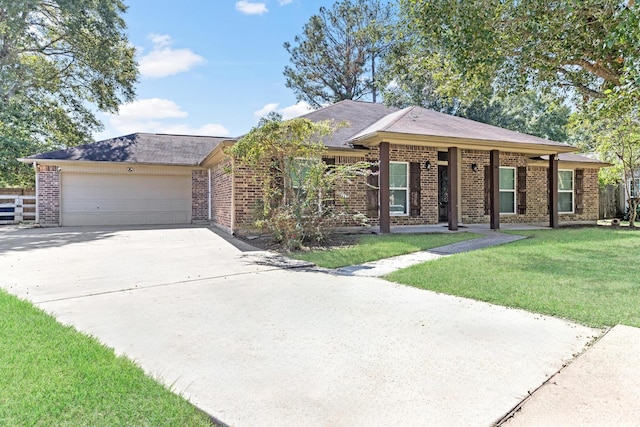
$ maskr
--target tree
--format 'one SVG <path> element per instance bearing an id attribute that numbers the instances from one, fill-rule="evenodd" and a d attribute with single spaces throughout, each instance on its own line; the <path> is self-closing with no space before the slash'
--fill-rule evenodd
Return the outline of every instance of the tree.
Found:
<path id="1" fill-rule="evenodd" d="M 637 25 L 632 34 L 627 33 L 637 19 L 638 7 L 633 1 L 603 0 L 564 0 L 553 2 L 543 2 L 536 0 L 487 0 L 469 1 L 447 0 L 401 0 L 400 5 L 406 24 L 417 42 L 416 48 L 425 58 L 445 53 L 455 75 L 462 76 L 456 82 L 457 96 L 465 98 L 470 87 L 472 93 L 492 87 L 512 91 L 528 88 L 554 87 L 576 91 L 588 99 L 603 98 L 607 90 L 620 85 L 624 78 L 638 63 L 638 37 Z"/>
<path id="2" fill-rule="evenodd" d="M 456 115 L 473 120 L 559 142 L 566 142 L 568 138 L 567 127 L 572 110 L 558 97 L 549 93 L 532 90 L 520 94 L 503 96 L 495 95 L 488 102 L 476 101 L 467 106 L 462 106 Z"/>
<path id="3" fill-rule="evenodd" d="M 303 28 L 303 35 L 294 37 L 294 45 L 284 42 L 284 47 L 290 55 L 291 66 L 285 67 L 286 87 L 293 89 L 299 101 L 305 101 L 314 107 L 347 99 L 360 99 L 370 94 L 376 102 L 376 88 L 375 77 L 376 62 L 384 55 L 389 43 L 387 39 L 395 15 L 393 7 L 390 3 L 383 4 L 380 0 L 341 0 L 333 5 L 331 9 L 321 7 L 318 14 L 311 17 L 309 21 Z"/>
<path id="4" fill-rule="evenodd" d="M 578 134 L 585 148 L 600 153 L 604 160 L 620 166 L 625 190 L 625 194 L 629 207 L 629 216 L 630 226 L 634 228 L 638 207 L 640 203 L 640 189 L 636 185 L 636 179 L 640 177 L 640 109 L 635 99 L 627 94 L 609 92 L 607 99 L 598 100 L 572 116 L 571 129 Z"/>
<path id="5" fill-rule="evenodd" d="M 106 112 L 117 112 L 119 105 L 134 99 L 134 85 L 137 79 L 137 69 L 134 57 L 134 48 L 129 45 L 125 32 L 126 24 L 121 16 L 127 9 L 120 0 L 0 0 L 0 185 L 24 185 L 32 183 L 34 173 L 14 159 L 54 148 L 89 142 L 93 131 L 102 129 L 94 113 L 94 108 Z"/>
<path id="6" fill-rule="evenodd" d="M 328 165 L 321 159 L 327 148 L 322 142 L 323 138 L 333 133 L 336 126 L 329 122 L 319 122 L 315 123 L 303 118 L 282 121 L 281 116 L 276 113 L 272 113 L 260 121 L 258 125 L 229 149 L 227 153 L 235 160 L 234 165 L 236 169 L 250 168 L 255 179 L 262 187 L 261 205 L 256 220 L 255 225 L 272 233 L 274 240 L 285 245 L 288 249 L 298 249 L 303 242 L 314 240 L 321 241 L 326 233 L 325 224 L 340 214 L 334 207 L 340 204 L 341 195 L 335 195 L 335 184 L 340 181 L 366 175 L 371 164 L 362 162 L 351 165 Z M 351 213 L 342 211 L 357 218 L 365 218 L 357 213 Z"/>

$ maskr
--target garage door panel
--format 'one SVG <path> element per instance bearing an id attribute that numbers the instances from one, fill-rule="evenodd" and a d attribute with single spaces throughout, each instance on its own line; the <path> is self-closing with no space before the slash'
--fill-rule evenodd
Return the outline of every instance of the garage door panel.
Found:
<path id="1" fill-rule="evenodd" d="M 191 222 L 191 176 L 149 175 L 118 175 L 67 173 L 62 175 L 62 225 L 126 225 L 149 224 L 183 224 Z"/>

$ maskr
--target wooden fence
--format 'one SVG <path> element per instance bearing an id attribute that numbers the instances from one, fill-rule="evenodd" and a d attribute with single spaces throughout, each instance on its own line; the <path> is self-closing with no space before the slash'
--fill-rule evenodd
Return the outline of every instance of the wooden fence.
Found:
<path id="1" fill-rule="evenodd" d="M 620 218 L 624 212 L 624 193 L 622 184 L 618 185 L 609 184 L 600 188 L 599 195 L 599 219 Z"/>
<path id="2" fill-rule="evenodd" d="M 24 222 L 36 222 L 36 199 L 34 190 L 27 190 L 21 189 L 9 188 L 7 189 L 0 189 L 0 224 L 16 224 Z"/>

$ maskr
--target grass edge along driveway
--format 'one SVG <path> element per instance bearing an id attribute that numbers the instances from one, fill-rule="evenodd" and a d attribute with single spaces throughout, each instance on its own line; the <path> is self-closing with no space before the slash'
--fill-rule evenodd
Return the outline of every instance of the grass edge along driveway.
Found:
<path id="1" fill-rule="evenodd" d="M 434 233 L 363 235 L 358 238 L 356 244 L 352 246 L 322 250 L 314 250 L 306 252 L 299 251 L 288 255 L 294 258 L 304 260 L 325 268 L 336 268 L 359 264 L 414 252 L 427 250 L 450 244 L 482 237 L 482 235 L 468 232 L 460 232 L 456 233 Z"/>
<path id="2" fill-rule="evenodd" d="M 507 244 L 439 259 L 400 270 L 385 276 L 387 280 L 429 290 L 488 302 L 568 319 L 593 327 L 604 327 L 619 324 L 640 327 L 640 232 L 602 227 L 587 227 L 552 230 L 518 231 L 513 234 L 525 235 L 530 238 Z"/>
<path id="3" fill-rule="evenodd" d="M 68 326 L 61 325 L 51 316 L 27 302 L 0 290 L 0 341 L 2 348 L 0 355 L 0 425 L 85 426 L 139 425 L 160 426 L 212 426 L 210 419 L 183 398 L 173 393 L 147 375 L 137 366 L 125 357 L 115 355 L 112 349 Z"/>

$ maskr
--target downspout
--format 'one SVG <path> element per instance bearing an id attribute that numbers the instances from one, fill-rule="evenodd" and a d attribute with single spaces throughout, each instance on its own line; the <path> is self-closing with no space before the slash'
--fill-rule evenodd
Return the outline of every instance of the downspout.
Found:
<path id="1" fill-rule="evenodd" d="M 33 161 L 33 166 L 35 173 L 35 199 L 36 197 L 35 204 L 35 223 L 39 225 L 39 187 L 38 182 L 39 184 L 38 175 L 37 162 Z"/>
<path id="2" fill-rule="evenodd" d="M 212 195 L 211 174 L 211 168 L 207 168 L 208 174 L 208 221 L 211 222 L 212 216 Z"/>

